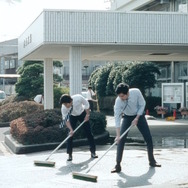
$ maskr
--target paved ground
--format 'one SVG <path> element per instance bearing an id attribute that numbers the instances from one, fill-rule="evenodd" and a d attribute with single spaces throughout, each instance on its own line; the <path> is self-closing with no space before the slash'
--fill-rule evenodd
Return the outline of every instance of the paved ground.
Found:
<path id="1" fill-rule="evenodd" d="M 72 171 L 85 172 L 96 160 L 92 160 L 90 157 L 87 146 L 76 148 L 73 157 L 73 161 L 68 163 L 66 160 L 67 156 L 64 149 L 59 151 L 49 159 L 56 162 L 55 168 L 39 167 L 34 166 L 33 160 L 45 160 L 49 153 L 49 151 L 29 154 L 25 155 L 17 155 L 9 153 L 7 149 L 4 146 L 2 141 L 1 145 L 4 149 L 0 158 L 0 187 L 4 188 L 8 188 L 12 187 L 17 188 L 44 188 L 60 187 L 87 188 L 106 188 L 117 187 L 121 188 L 128 187 L 141 187 L 139 188 L 147 187 L 158 188 L 188 187 L 188 150 L 185 146 L 164 148 L 159 147 L 154 150 L 155 156 L 157 161 L 162 164 L 162 168 L 149 168 L 145 146 L 131 146 L 133 145 L 126 146 L 122 163 L 122 172 L 118 174 L 111 174 L 110 170 L 114 167 L 115 163 L 116 147 L 109 151 L 105 157 L 95 166 L 90 170 L 89 174 L 98 176 L 98 182 L 96 183 L 89 182 L 78 180 L 72 178 Z M 164 130 L 167 131 L 166 134 L 167 138 L 170 131 L 172 137 L 176 132 L 187 140 L 188 136 L 188 120 L 178 120 L 174 122 L 168 122 L 164 120 L 148 120 L 153 135 L 157 134 L 156 131 L 161 132 L 163 138 L 165 135 Z M 110 145 L 104 146 L 97 146 L 97 153 L 99 157 L 108 149 Z M 113 135 L 115 130 L 112 117 L 108 117 L 108 128 Z M 138 134 L 135 127 L 130 133 L 134 136 Z M 182 132 L 180 133 L 179 128 Z M 163 129 L 161 130 L 161 125 Z"/>

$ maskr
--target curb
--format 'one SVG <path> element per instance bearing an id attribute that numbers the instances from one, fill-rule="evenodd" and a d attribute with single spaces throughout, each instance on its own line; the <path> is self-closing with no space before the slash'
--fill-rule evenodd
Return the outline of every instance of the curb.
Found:
<path id="1" fill-rule="evenodd" d="M 10 126 L 10 122 L 0 122 L 0 128 L 5 127 L 9 127 Z"/>
<path id="2" fill-rule="evenodd" d="M 5 143 L 6 145 L 13 153 L 18 154 L 24 154 L 29 153 L 42 151 L 55 149 L 60 143 L 59 142 L 54 143 L 36 144 L 28 145 L 24 145 L 19 143 L 9 134 L 10 135 L 5 135 Z M 104 133 L 100 135 L 94 136 L 95 142 L 95 143 L 100 145 L 103 144 L 107 143 L 107 142 L 109 138 L 109 133 L 110 132 L 106 131 Z M 75 147 L 87 145 L 88 143 L 87 139 L 80 139 L 78 140 L 73 140 L 73 146 Z M 67 146 L 65 145 L 64 145 L 60 148 L 64 148 Z"/>

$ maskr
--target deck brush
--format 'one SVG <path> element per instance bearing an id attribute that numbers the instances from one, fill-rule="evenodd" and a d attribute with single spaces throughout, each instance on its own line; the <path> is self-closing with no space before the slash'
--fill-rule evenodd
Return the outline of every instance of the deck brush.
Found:
<path id="1" fill-rule="evenodd" d="M 93 182 L 97 182 L 97 176 L 87 174 L 102 158 L 106 155 L 113 146 L 117 144 L 117 141 L 115 141 L 103 155 L 89 168 L 85 173 L 73 172 L 72 173 L 73 178 L 76 179 L 87 181 Z M 120 137 L 120 140 L 126 135 L 133 125 L 132 123 L 131 126 L 125 131 L 124 132 Z"/>
<path id="2" fill-rule="evenodd" d="M 39 161 L 35 160 L 34 163 L 36 166 L 53 167 L 55 166 L 55 162 L 48 161 L 48 160 L 51 156 L 53 154 L 71 137 L 71 135 L 70 135 L 68 136 L 54 149 L 46 159 L 47 160 L 41 161 Z M 74 131 L 74 134 L 85 122 L 84 120 Z"/>

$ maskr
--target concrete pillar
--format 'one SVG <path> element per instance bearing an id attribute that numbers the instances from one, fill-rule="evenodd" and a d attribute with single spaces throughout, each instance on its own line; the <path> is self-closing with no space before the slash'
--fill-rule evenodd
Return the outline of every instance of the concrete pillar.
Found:
<path id="1" fill-rule="evenodd" d="M 48 58 L 46 59 L 44 59 L 44 109 L 53 109 L 54 107 L 53 90 L 53 63 L 52 59 Z"/>
<path id="2" fill-rule="evenodd" d="M 0 74 L 5 74 L 5 57 L 1 57 L 0 66 Z M 5 78 L 2 78 L 3 81 L 2 90 L 5 91 Z"/>
<path id="3" fill-rule="evenodd" d="M 174 83 L 175 82 L 175 78 L 174 65 L 174 61 L 172 61 L 171 64 L 171 83 Z"/>
<path id="4" fill-rule="evenodd" d="M 82 69 L 81 52 L 81 47 L 75 47 L 71 46 L 69 50 L 69 57 L 70 67 L 69 72 L 70 88 L 70 95 L 79 94 L 81 94 L 82 88 Z"/>
<path id="5" fill-rule="evenodd" d="M 5 58 L 3 57 L 1 57 L 0 71 L 0 74 L 5 74 Z"/>

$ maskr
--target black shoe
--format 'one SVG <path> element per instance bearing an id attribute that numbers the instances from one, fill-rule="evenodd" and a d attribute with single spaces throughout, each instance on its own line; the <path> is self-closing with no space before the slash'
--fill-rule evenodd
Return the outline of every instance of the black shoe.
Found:
<path id="1" fill-rule="evenodd" d="M 114 169 L 111 170 L 111 173 L 117 173 L 121 172 L 121 166 L 120 165 L 116 165 Z"/>
<path id="2" fill-rule="evenodd" d="M 91 158 L 98 158 L 98 154 L 97 156 L 96 153 L 91 153 Z"/>
<path id="3" fill-rule="evenodd" d="M 72 161 L 72 155 L 69 154 L 67 161 Z"/>
<path id="4" fill-rule="evenodd" d="M 152 167 L 161 167 L 161 165 L 156 162 L 151 162 L 148 164 Z"/>

